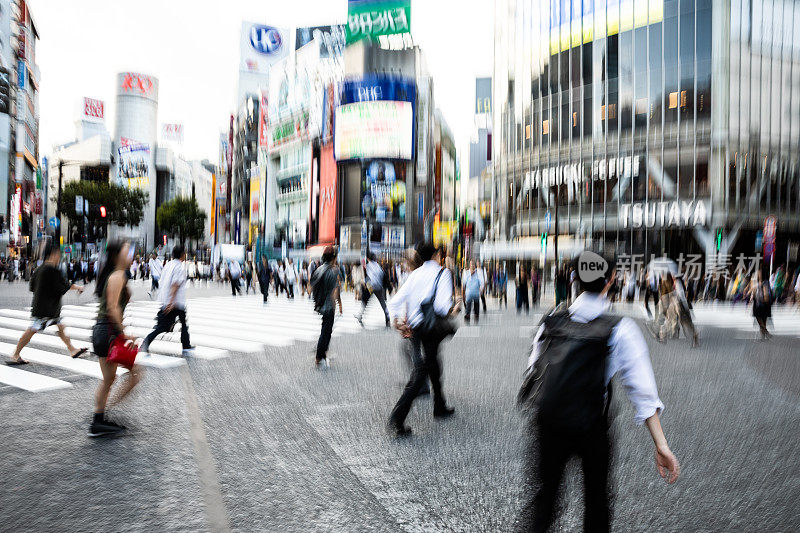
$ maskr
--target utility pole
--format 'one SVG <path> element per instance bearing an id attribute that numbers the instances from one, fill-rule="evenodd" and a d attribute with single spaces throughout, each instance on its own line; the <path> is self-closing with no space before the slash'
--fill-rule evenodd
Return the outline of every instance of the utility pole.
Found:
<path id="1" fill-rule="evenodd" d="M 56 241 L 60 246 L 61 230 L 61 210 L 62 186 L 63 160 L 59 160 L 59 164 L 57 200 L 56 209 L 56 217 L 57 221 L 56 232 Z"/>

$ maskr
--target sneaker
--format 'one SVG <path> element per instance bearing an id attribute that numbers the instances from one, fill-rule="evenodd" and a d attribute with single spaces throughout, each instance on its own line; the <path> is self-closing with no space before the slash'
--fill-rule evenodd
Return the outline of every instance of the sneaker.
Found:
<path id="1" fill-rule="evenodd" d="M 118 428 L 120 430 L 125 430 L 128 428 L 124 425 L 119 423 L 112 420 L 106 418 L 105 420 L 104 418 L 103 424 L 114 427 Z"/>
<path id="2" fill-rule="evenodd" d="M 190 347 L 182 349 L 182 356 L 186 357 L 187 356 L 193 356 L 195 351 L 195 347 L 196 346 L 192 345 Z"/>
<path id="3" fill-rule="evenodd" d="M 107 420 L 102 421 L 104 422 L 92 422 L 89 429 L 88 436 L 93 438 L 97 437 L 118 434 L 125 429 L 121 427 L 116 425 L 109 424 Z"/>
<path id="4" fill-rule="evenodd" d="M 455 410 L 451 407 L 444 407 L 439 409 L 435 409 L 433 414 L 434 418 L 445 418 L 449 417 L 453 415 Z"/>
<path id="5" fill-rule="evenodd" d="M 395 438 L 399 438 L 408 437 L 412 435 L 412 430 L 408 427 L 404 425 L 399 425 L 391 421 L 387 426 L 387 430 L 389 434 Z"/>
<path id="6" fill-rule="evenodd" d="M 138 353 L 141 354 L 149 355 L 149 345 L 145 344 L 141 344 L 138 349 Z"/>
<path id="7" fill-rule="evenodd" d="M 360 325 L 363 327 L 364 327 L 363 321 L 362 317 L 356 314 L 354 316 L 359 324 Z"/>
<path id="8" fill-rule="evenodd" d="M 315 368 L 319 370 L 326 370 L 330 368 L 329 362 L 328 362 L 327 358 L 323 358 L 323 359 L 315 361 Z"/>

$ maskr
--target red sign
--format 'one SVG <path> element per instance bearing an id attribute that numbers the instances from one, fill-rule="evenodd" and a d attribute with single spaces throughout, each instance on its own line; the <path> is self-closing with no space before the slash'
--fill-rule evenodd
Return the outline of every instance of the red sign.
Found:
<path id="1" fill-rule="evenodd" d="M 184 136 L 183 129 L 183 124 L 173 123 L 170 124 L 166 123 L 162 125 L 162 140 L 175 142 L 179 143 L 183 143 Z"/>
<path id="2" fill-rule="evenodd" d="M 154 86 L 153 80 L 148 76 L 136 73 L 125 73 L 121 87 L 122 91 L 127 92 L 133 92 L 142 95 L 148 95 L 153 92 Z"/>
<path id="3" fill-rule="evenodd" d="M 318 243 L 323 244 L 334 243 L 336 238 L 337 194 L 337 165 L 334 156 L 334 152 L 333 143 L 320 147 L 319 220 L 319 234 Z"/>
<path id="4" fill-rule="evenodd" d="M 19 33 L 18 38 L 19 42 L 18 53 L 18 58 L 25 60 L 26 56 L 26 37 L 25 30 L 23 27 Z"/>
<path id="5" fill-rule="evenodd" d="M 104 118 L 104 101 L 84 97 L 84 116 L 88 118 L 100 119 Z"/>

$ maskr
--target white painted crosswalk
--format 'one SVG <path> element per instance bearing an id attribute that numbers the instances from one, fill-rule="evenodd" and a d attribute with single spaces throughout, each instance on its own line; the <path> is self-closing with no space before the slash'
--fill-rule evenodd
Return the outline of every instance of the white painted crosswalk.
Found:
<path id="1" fill-rule="evenodd" d="M 313 304 L 307 299 L 271 298 L 265 306 L 260 296 L 192 298 L 187 303 L 187 320 L 192 344 L 196 347 L 192 358 L 202 360 L 221 359 L 236 354 L 245 356 L 263 352 L 265 348 L 287 347 L 299 342 L 315 342 L 319 334 L 321 317 L 313 311 Z M 101 379 L 99 365 L 93 360 L 70 358 L 62 342 L 57 336 L 57 328 L 50 327 L 34 336 L 31 342 L 22 352 L 22 357 L 32 364 L 20 367 L 0 366 L 0 384 L 33 392 L 38 392 L 72 387 L 70 382 L 36 372 L 46 367 L 50 371 Z M 97 312 L 97 302 L 81 305 L 64 305 L 61 312 L 62 323 L 76 348 L 91 348 L 91 332 Z M 181 356 L 180 323 L 173 330 L 158 337 L 150 346 L 150 354 L 137 356 L 137 363 L 154 368 L 169 368 L 187 364 Z M 0 356 L 10 357 L 21 334 L 30 324 L 29 310 L 0 309 Z M 144 300 L 131 302 L 126 309 L 124 322 L 129 333 L 143 339 L 154 327 L 158 303 Z M 363 329 L 353 316 L 359 306 L 351 297 L 343 299 L 344 313 L 335 321 L 333 337 L 357 333 Z M 376 302 L 367 309 L 363 319 L 365 328 L 374 329 L 384 327 L 384 317 Z"/>

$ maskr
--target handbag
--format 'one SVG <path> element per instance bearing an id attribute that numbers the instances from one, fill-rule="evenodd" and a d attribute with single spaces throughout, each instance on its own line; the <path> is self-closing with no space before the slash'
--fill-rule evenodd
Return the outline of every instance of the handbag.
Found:
<path id="1" fill-rule="evenodd" d="M 138 353 L 138 348 L 134 343 L 127 340 L 121 335 L 117 335 L 114 339 L 111 344 L 108 351 L 107 361 L 121 365 L 130 370 L 134 364 L 136 356 Z"/>
<path id="2" fill-rule="evenodd" d="M 416 329 L 423 334 L 431 333 L 435 328 L 438 316 L 435 311 L 434 304 L 436 294 L 439 280 L 445 269 L 442 267 L 436 277 L 430 297 L 420 304 L 420 309 L 422 313 L 422 319 Z"/>

